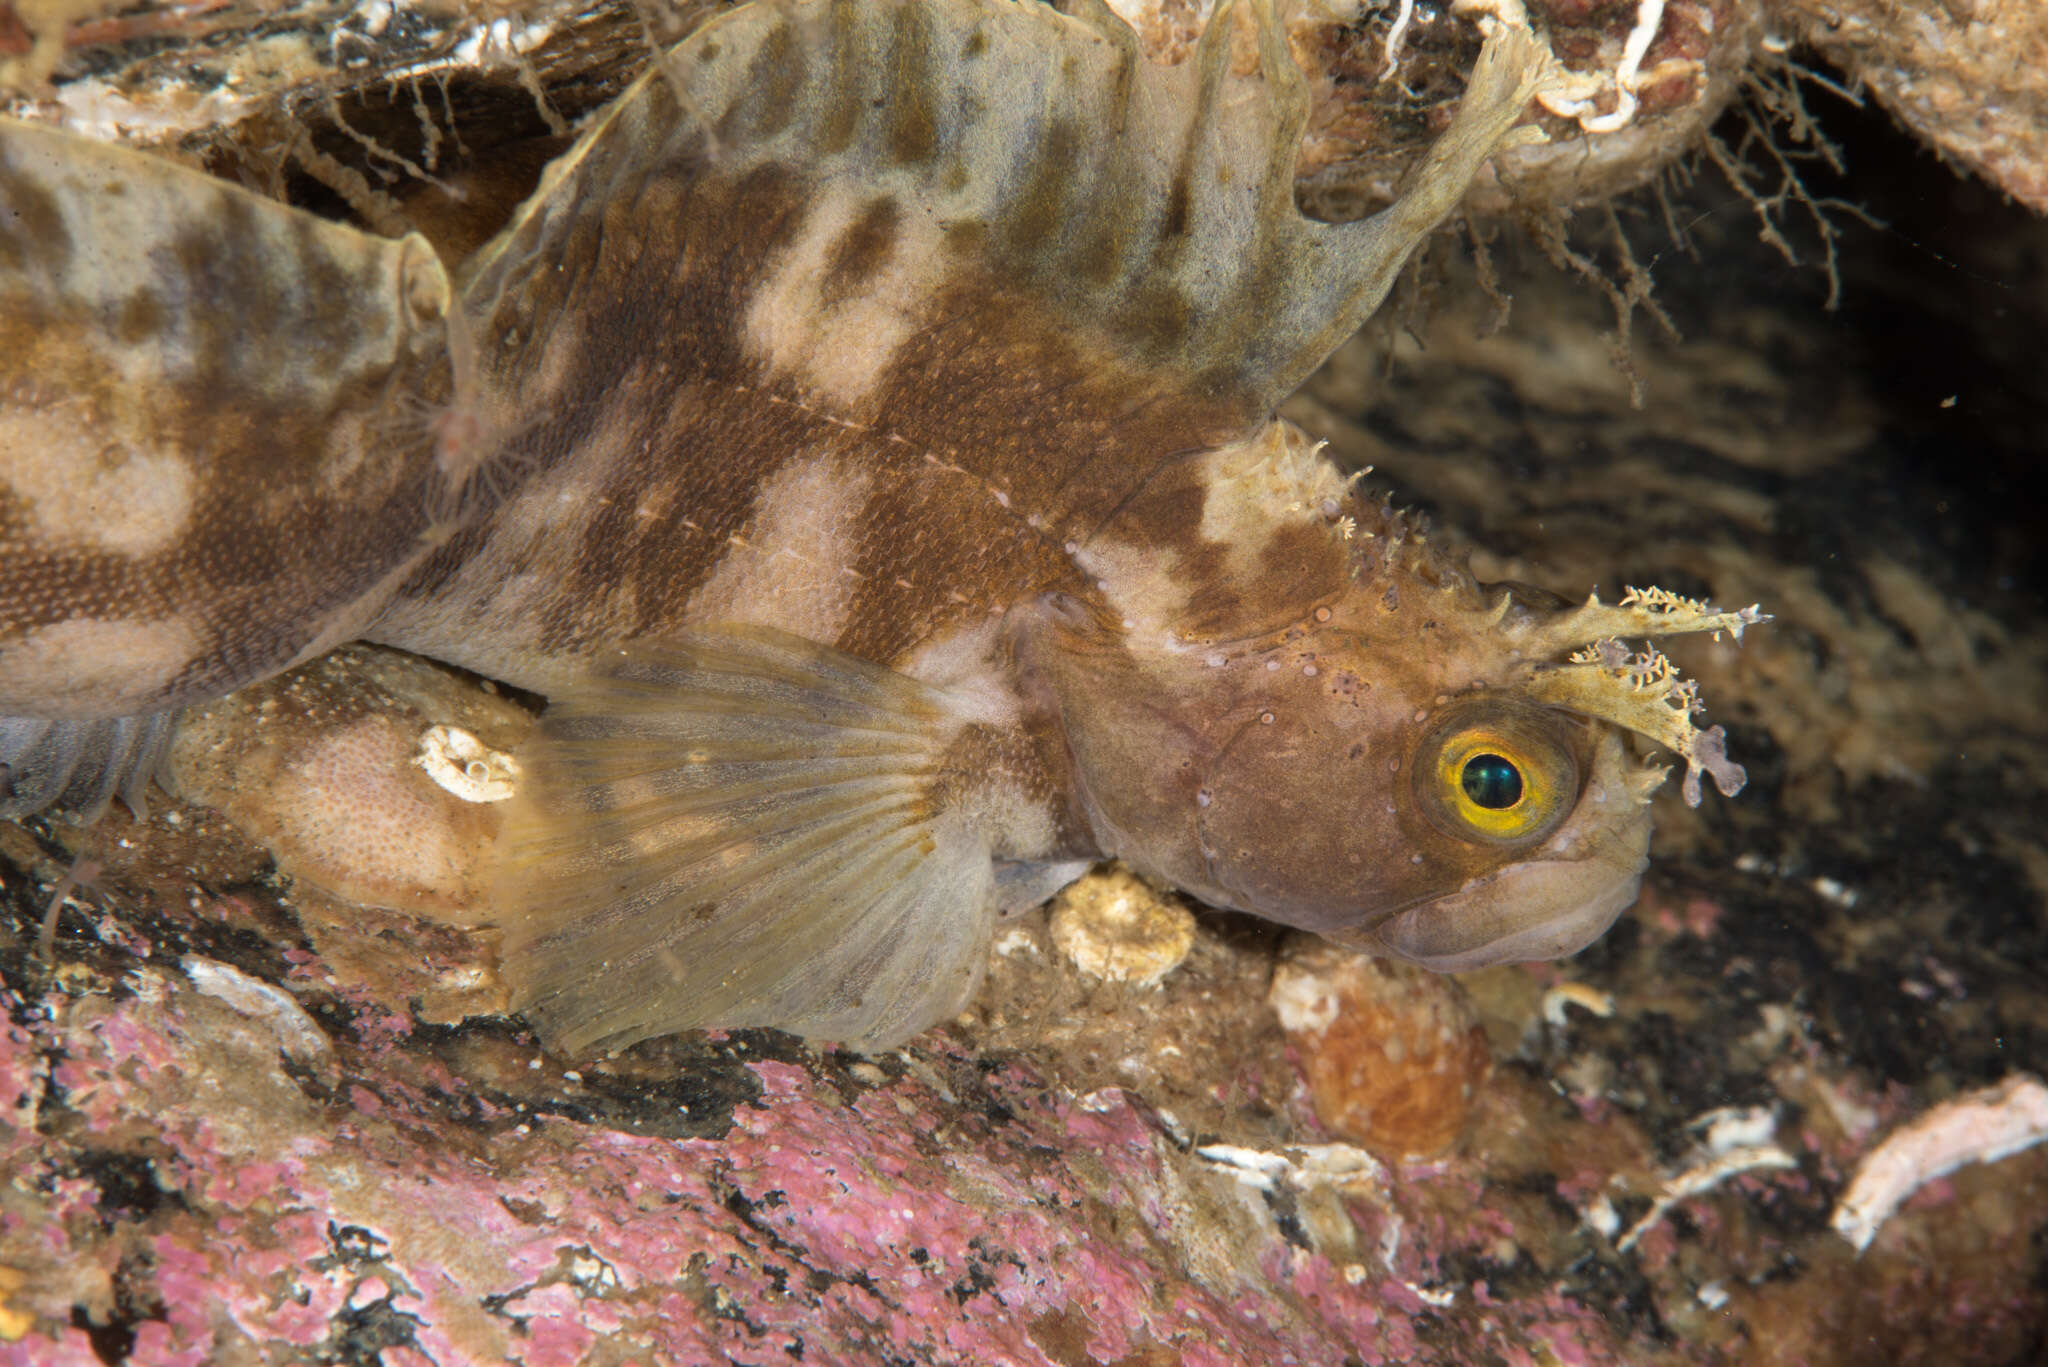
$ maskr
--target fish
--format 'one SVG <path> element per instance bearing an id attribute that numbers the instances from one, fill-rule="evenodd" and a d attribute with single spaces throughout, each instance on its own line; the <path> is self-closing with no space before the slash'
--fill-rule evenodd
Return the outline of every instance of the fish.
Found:
<path id="1" fill-rule="evenodd" d="M 1443 971 L 1573 954 L 1635 900 L 1666 751 L 1731 796 L 1744 782 L 1691 684 L 1646 640 L 1766 621 L 1652 588 L 1573 604 L 1526 586 L 1483 584 L 1417 520 L 1372 497 L 1275 407 L 1368 317 L 1521 116 L 1546 67 L 1527 28 L 1492 20 L 1457 114 L 1389 207 L 1354 224 L 1312 222 L 1295 208 L 1293 174 L 1308 96 L 1270 4 L 1220 4 L 1188 61 L 1156 65 L 1098 0 L 755 0 L 705 21 L 587 124 L 497 235 L 464 260 L 319 219 L 163 161 L 16 122 L 0 123 L 0 732 L 10 812 L 142 805 L 180 711 L 360 638 L 452 664 L 547 699 L 490 859 L 500 972 L 550 1048 L 577 1055 L 692 1028 L 762 1026 L 864 1049 L 889 1047 L 957 1013 L 978 985 L 996 924 L 1109 858 L 1204 901 Z"/>

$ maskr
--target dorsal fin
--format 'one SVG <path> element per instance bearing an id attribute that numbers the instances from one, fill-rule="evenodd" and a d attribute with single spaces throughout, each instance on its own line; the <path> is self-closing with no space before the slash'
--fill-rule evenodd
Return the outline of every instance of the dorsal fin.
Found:
<path id="1" fill-rule="evenodd" d="M 1129 28 L 1097 0 L 1076 2 L 1071 13 L 1009 0 L 759 0 L 715 19 L 676 47 L 556 165 L 510 229 L 472 263 L 471 311 L 482 327 L 517 293 L 508 282 L 561 259 L 550 250 L 585 195 L 631 193 L 626 177 L 590 164 L 651 142 L 736 180 L 765 167 L 799 176 L 814 221 L 821 202 L 843 200 L 787 310 L 831 313 L 837 277 L 857 291 L 898 238 L 944 246 L 924 254 L 923 271 L 897 269 L 885 293 L 907 316 L 969 264 L 1044 309 L 1048 326 L 1094 335 L 1127 367 L 1157 372 L 1174 389 L 1254 420 L 1279 402 L 1378 305 L 1413 248 L 1454 206 L 1533 90 L 1536 45 L 1525 31 L 1497 26 L 1480 57 L 1459 114 L 1394 206 L 1363 222 L 1331 226 L 1302 218 L 1293 201 L 1294 165 L 1307 104 L 1302 79 L 1267 0 L 1247 0 L 1256 38 L 1255 69 L 1233 68 L 1231 0 L 1218 4 L 1191 60 L 1173 68 L 1145 61 Z"/>

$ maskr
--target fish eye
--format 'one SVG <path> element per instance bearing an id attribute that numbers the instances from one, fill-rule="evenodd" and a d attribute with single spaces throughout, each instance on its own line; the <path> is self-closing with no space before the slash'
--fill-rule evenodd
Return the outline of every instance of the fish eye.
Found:
<path id="1" fill-rule="evenodd" d="M 1575 804 L 1579 793 L 1579 768 L 1568 741 L 1568 724 L 1545 709 L 1505 699 L 1474 699 L 1447 708 L 1425 734 L 1411 775 L 1423 812 L 1441 831 L 1458 839 L 1508 847 L 1533 845 L 1552 833 Z"/>
<path id="2" fill-rule="evenodd" d="M 1520 771 L 1510 760 L 1497 754 L 1485 753 L 1466 760 L 1460 770 L 1460 784 L 1466 796 L 1481 807 L 1491 810 L 1510 810 L 1521 801 L 1524 795 L 1524 786 Z"/>

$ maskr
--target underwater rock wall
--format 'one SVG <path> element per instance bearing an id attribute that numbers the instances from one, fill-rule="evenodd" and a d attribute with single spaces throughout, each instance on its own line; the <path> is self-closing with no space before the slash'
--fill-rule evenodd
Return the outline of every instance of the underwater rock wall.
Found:
<path id="1" fill-rule="evenodd" d="M 177 805 L 92 829 L 0 826 L 0 1362 L 2029 1363 L 2041 1360 L 2048 1150 L 2021 1147 L 2039 1129 L 2025 1077 L 2048 1070 L 2048 738 L 2038 438 L 2045 400 L 2030 344 L 2048 315 L 2040 225 L 1924 161 L 1898 201 L 1855 188 L 1861 167 L 1911 168 L 1916 152 L 1873 121 L 1828 126 L 1848 148 L 1852 193 L 1891 229 L 1837 217 L 1842 313 L 1829 315 L 1820 241 L 1787 227 L 1801 264 L 1759 243 L 1753 205 L 1704 181 L 1671 193 L 1684 244 L 1663 238 L 1654 200 L 1618 211 L 1677 337 L 1640 320 L 1628 353 L 1639 407 L 1604 297 L 1503 242 L 1496 271 L 1514 297 L 1504 329 L 1486 280 L 1440 257 L 1379 330 L 1349 346 L 1289 411 L 1437 529 L 1487 548 L 1486 573 L 1561 587 L 1646 583 L 1760 601 L 1780 619 L 1736 649 L 1724 642 L 1674 652 L 1707 684 L 1752 787 L 1691 814 L 1667 794 L 1641 903 L 1603 942 L 1559 966 L 1501 968 L 1372 1008 L 1404 1012 L 1381 1038 L 1441 1037 L 1449 1026 L 1470 1110 L 1447 1152 L 1407 1161 L 1336 1136 L 1341 1114 L 1387 1108 L 1402 1066 L 1444 1079 L 1428 1050 L 1384 1049 L 1369 1097 L 1338 1097 L 1269 1004 L 1275 965 L 1299 949 L 1238 917 L 1201 916 L 1156 986 L 1080 970 L 1042 913 L 1002 935 L 990 983 L 952 1029 L 876 1059 L 815 1053 L 767 1033 L 647 1046 L 579 1069 L 494 1014 L 486 950 L 459 928 L 348 908 L 281 873 L 221 816 Z M 64 117 L 120 125 L 330 212 L 431 217 L 445 242 L 472 237 L 494 196 L 488 175 L 461 179 L 465 200 L 370 152 L 348 130 L 427 170 L 414 97 L 539 155 L 644 53 L 638 18 L 618 9 L 572 23 L 568 7 L 458 15 L 394 5 L 156 14 L 76 6 L 68 49 L 28 44 L 60 6 L 0 8 L 0 55 L 51 65 Z M 517 709 L 452 676 L 406 694 L 407 721 L 515 725 Z M 307 676 L 347 716 L 426 668 L 374 659 Z M 1876 1153 L 1907 1174 L 1869 1219 L 1837 1226 L 1852 1181 Z M 425 63 L 412 87 L 379 102 L 366 76 L 383 60 Z M 1586 260 L 1615 246 L 1598 224 L 1570 244 Z M 312 74 L 302 105 L 266 101 Z"/>

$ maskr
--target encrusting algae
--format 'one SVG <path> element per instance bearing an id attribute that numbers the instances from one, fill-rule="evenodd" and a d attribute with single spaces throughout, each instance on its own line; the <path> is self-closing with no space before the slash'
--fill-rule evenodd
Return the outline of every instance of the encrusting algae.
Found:
<path id="1" fill-rule="evenodd" d="M 1733 793 L 1744 778 L 1667 662 L 1620 639 L 1741 629 L 1764 619 L 1649 590 L 1572 607 L 1519 585 L 1482 585 L 1402 516 L 1368 498 L 1274 409 L 1372 310 L 1544 84 L 1549 60 L 1525 27 L 1493 18 L 1457 115 L 1395 204 L 1358 224 L 1313 223 L 1294 207 L 1294 162 L 1306 112 L 1300 73 L 1266 4 L 1219 13 L 1186 63 L 1154 66 L 1108 9 L 957 0 L 755 3 L 707 21 L 586 127 L 500 234 L 463 262 L 331 224 L 169 164 L 16 122 L 0 122 L 0 704 L 10 812 L 139 803 L 182 710 L 359 638 L 416 652 L 547 697 L 547 714 L 519 753 L 480 915 L 500 928 L 516 1004 L 566 1053 L 702 1026 L 766 1025 L 870 1048 L 899 1041 L 958 1010 L 979 981 L 998 912 L 1037 904 L 1105 856 L 1203 899 L 1441 970 L 1569 954 L 1599 935 L 1636 896 L 1661 768 L 1631 753 L 1637 735 Z"/>

